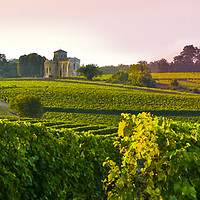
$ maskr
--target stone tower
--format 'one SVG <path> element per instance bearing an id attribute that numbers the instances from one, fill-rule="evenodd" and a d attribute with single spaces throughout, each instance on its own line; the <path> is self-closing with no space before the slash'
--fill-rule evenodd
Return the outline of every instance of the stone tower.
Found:
<path id="1" fill-rule="evenodd" d="M 67 52 L 62 50 L 57 50 L 59 51 L 55 51 L 54 54 L 54 58 L 53 59 L 54 61 L 58 61 L 67 59 Z"/>

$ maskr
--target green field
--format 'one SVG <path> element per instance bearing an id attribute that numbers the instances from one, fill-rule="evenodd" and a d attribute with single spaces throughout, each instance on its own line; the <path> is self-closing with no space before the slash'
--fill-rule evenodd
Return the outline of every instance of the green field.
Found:
<path id="1" fill-rule="evenodd" d="M 180 87 L 186 90 L 193 90 L 195 89 L 200 90 L 200 73 L 196 73 L 198 72 L 194 73 L 152 73 L 152 77 L 155 79 L 157 84 L 162 84 L 159 86 L 168 87 L 169 87 L 170 84 L 172 79 L 177 79 L 178 82 Z"/>
<path id="2" fill-rule="evenodd" d="M 75 77 L 71 79 L 47 79 L 39 80 L 33 79 L 29 80 L 25 79 L 24 80 L 20 79 L 15 80 L 13 79 L 1 80 L 0 85 L 0 99 L 5 102 L 8 102 L 19 94 L 33 94 L 40 97 L 45 110 L 44 119 L 52 121 L 62 121 L 66 124 L 83 124 L 87 126 L 95 126 L 102 125 L 109 127 L 109 129 L 113 127 L 118 127 L 118 125 L 121 120 L 121 113 L 126 113 L 137 114 L 141 112 L 150 112 L 154 115 L 172 117 L 182 121 L 188 121 L 188 117 L 193 117 L 193 121 L 198 121 L 198 117 L 200 113 L 200 98 L 199 94 L 187 93 L 177 91 L 158 89 L 160 88 L 141 88 L 127 85 L 113 84 L 107 84 L 103 81 L 91 81 L 83 80 L 82 77 Z M 167 84 L 169 83 L 169 73 L 164 74 L 157 74 L 157 77 L 163 76 L 162 77 L 159 81 Z M 197 84 L 194 79 L 190 79 L 190 82 L 180 81 L 180 84 L 184 84 L 188 87 L 195 88 Z M 198 73 L 187 73 L 183 75 L 182 73 L 174 73 L 178 78 L 197 76 Z M 2 115 L 8 112 L 3 111 Z"/>
<path id="3" fill-rule="evenodd" d="M 193 72 L 178 72 L 176 73 L 152 73 L 152 78 L 155 79 L 200 79 L 200 73 L 196 72 L 192 73 Z"/>

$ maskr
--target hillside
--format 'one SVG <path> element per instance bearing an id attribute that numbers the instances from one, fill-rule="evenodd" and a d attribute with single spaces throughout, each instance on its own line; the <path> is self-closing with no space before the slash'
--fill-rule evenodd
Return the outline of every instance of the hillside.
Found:
<path id="1" fill-rule="evenodd" d="M 147 199 L 165 199 L 169 198 L 198 200 L 200 196 L 199 171 L 200 163 L 199 159 L 200 105 L 200 94 L 155 88 L 144 88 L 124 85 L 108 84 L 103 81 L 88 81 L 76 79 L 8 79 L 0 81 L 0 99 L 4 102 L 8 102 L 19 94 L 33 94 L 40 97 L 45 110 L 44 119 L 23 118 L 10 116 L 0 116 L 0 144 L 2 148 L 0 159 L 1 163 L 0 194 L 1 199 L 57 199 L 107 199 L 112 195 L 115 200 L 125 196 L 132 199 L 138 196 L 138 192 Z M 144 184 L 138 186 L 138 170 L 141 167 Z M 157 78 L 157 81 L 169 81 L 170 77 L 166 79 Z M 135 115 L 126 114 L 121 117 L 121 113 L 130 113 Z M 144 161 L 142 167 L 138 161 Z M 0 107 L 7 112 L 7 108 Z M 196 79 L 194 84 L 199 81 Z"/>
<path id="2" fill-rule="evenodd" d="M 200 113 L 200 96 L 199 94 L 156 88 L 148 88 L 117 84 L 105 83 L 105 78 L 108 76 L 103 76 L 101 81 L 99 79 L 92 81 L 88 81 L 82 78 L 78 77 L 59 79 L 7 79 L 0 81 L 0 90 L 1 88 L 0 98 L 3 102 L 7 102 L 19 94 L 33 94 L 39 96 L 44 106 L 46 120 L 57 121 L 64 121 L 65 124 L 83 124 L 87 126 L 93 125 L 96 126 L 100 125 L 110 127 L 118 127 L 118 125 L 121 120 L 120 113 L 126 113 L 137 114 L 141 112 L 150 112 L 155 115 L 160 116 L 166 116 L 175 119 L 188 121 L 189 119 L 193 121 L 199 121 L 198 117 Z M 194 88 L 199 88 L 199 82 L 200 77 L 198 73 L 181 73 L 163 74 L 152 74 L 158 84 L 162 82 L 162 84 L 170 81 L 170 78 L 178 78 L 183 79 L 181 83 L 185 83 L 189 89 L 192 82 Z M 4 110 L 2 114 L 7 113 Z"/>

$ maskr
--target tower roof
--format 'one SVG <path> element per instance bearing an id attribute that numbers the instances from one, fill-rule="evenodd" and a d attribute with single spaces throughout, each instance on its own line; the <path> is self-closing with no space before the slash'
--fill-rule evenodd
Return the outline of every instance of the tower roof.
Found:
<path id="1" fill-rule="evenodd" d="M 67 52 L 61 49 L 58 50 L 53 53 L 62 52 L 67 53 Z"/>

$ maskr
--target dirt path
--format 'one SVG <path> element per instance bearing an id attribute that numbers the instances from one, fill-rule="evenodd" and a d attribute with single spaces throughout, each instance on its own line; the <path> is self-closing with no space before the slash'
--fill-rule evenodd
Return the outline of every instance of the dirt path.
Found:
<path id="1" fill-rule="evenodd" d="M 5 107 L 8 108 L 9 106 L 9 104 L 5 102 L 0 101 L 0 105 Z M 12 115 L 17 117 L 19 116 L 13 113 L 11 113 Z"/>
<path id="2" fill-rule="evenodd" d="M 4 102 L 0 101 L 0 105 L 1 105 L 7 108 L 9 107 L 9 104 Z"/>

